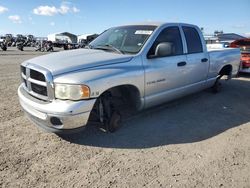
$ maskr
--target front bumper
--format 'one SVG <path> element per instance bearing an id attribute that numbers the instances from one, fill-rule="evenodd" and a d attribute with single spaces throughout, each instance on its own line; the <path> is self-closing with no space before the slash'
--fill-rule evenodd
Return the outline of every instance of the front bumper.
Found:
<path id="1" fill-rule="evenodd" d="M 24 90 L 21 84 L 18 89 L 18 93 L 20 104 L 27 115 L 29 119 L 45 131 L 57 133 L 67 131 L 84 127 L 87 123 L 89 118 L 90 113 L 95 103 L 96 99 L 84 100 L 78 101 L 58 100 L 54 100 L 50 102 L 42 101 L 35 98 L 31 96 Z"/>

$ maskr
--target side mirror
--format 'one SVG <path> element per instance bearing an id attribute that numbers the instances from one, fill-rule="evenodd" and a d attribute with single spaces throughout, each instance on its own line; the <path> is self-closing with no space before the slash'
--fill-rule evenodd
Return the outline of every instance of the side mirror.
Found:
<path id="1" fill-rule="evenodd" d="M 159 43 L 156 48 L 155 52 L 155 56 L 158 57 L 162 57 L 169 56 L 173 54 L 173 44 L 169 42 L 161 42 L 163 43 Z"/>

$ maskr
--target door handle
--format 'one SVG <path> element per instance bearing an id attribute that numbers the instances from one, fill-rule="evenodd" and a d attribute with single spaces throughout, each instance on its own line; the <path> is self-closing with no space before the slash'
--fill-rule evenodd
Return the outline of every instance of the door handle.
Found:
<path id="1" fill-rule="evenodd" d="M 187 63 L 184 61 L 182 62 L 177 63 L 177 66 L 185 66 Z"/>
<path id="2" fill-rule="evenodd" d="M 201 62 L 207 62 L 209 60 L 207 58 L 203 58 L 202 60 L 201 58 Z"/>

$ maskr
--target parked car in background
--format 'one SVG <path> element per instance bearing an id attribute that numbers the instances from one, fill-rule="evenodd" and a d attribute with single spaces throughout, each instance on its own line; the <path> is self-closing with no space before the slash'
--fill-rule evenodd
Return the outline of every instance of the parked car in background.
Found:
<path id="1" fill-rule="evenodd" d="M 52 52 L 54 51 L 53 44 L 51 41 L 43 40 L 38 41 L 37 39 L 34 49 L 36 50 L 34 51 L 48 52 Z"/>
<path id="2" fill-rule="evenodd" d="M 207 44 L 207 48 L 210 49 L 215 49 L 224 48 L 228 48 L 230 45 L 230 43 L 226 42 L 217 42 L 219 43 Z"/>
<path id="3" fill-rule="evenodd" d="M 27 35 L 26 38 L 25 44 L 23 44 L 27 47 L 35 47 L 36 41 L 35 37 L 32 35 Z"/>
<path id="4" fill-rule="evenodd" d="M 241 52 L 241 63 L 239 71 L 241 72 L 250 73 L 250 39 L 240 39 L 242 40 L 237 40 L 231 43 L 230 47 L 235 48 L 240 48 Z"/>

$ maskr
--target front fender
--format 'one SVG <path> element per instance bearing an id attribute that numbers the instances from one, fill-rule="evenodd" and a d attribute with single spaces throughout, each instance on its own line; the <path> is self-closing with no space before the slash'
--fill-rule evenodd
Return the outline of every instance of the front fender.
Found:
<path id="1" fill-rule="evenodd" d="M 60 75 L 54 78 L 54 83 L 61 83 L 80 84 L 84 84 L 90 87 L 91 93 L 91 98 L 95 98 L 99 97 L 102 93 L 111 88 L 122 85 L 130 85 L 135 86 L 138 90 L 142 99 L 144 96 L 144 71 L 140 57 L 134 57 L 131 61 L 124 63 L 115 64 L 102 66 L 69 73 Z"/>

